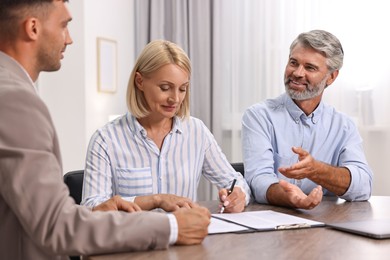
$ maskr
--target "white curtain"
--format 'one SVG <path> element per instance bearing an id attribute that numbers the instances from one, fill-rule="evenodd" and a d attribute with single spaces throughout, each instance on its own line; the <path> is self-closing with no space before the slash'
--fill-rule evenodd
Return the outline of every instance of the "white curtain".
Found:
<path id="1" fill-rule="evenodd" d="M 290 43 L 299 33 L 315 29 L 325 29 L 336 35 L 343 45 L 345 53 L 344 65 L 336 82 L 327 89 L 324 95 L 325 101 L 355 119 L 364 140 L 365 149 L 368 160 L 374 171 L 374 195 L 390 195 L 390 178 L 387 174 L 385 163 L 390 154 L 389 148 L 390 118 L 386 113 L 389 109 L 390 65 L 390 34 L 388 28 L 390 17 L 387 13 L 388 5 L 386 0 L 224 0 L 136 0 L 137 9 L 136 36 L 138 51 L 152 38 L 163 38 L 177 42 L 189 53 L 194 69 L 192 81 L 192 115 L 201 118 L 211 130 L 230 161 L 237 162 L 242 160 L 241 149 L 241 118 L 244 111 L 248 106 L 266 99 L 275 97 L 284 92 L 283 75 L 288 56 Z M 216 191 L 211 189 L 207 183 L 202 183 L 202 194 L 207 194 L 202 199 L 216 198 Z"/>

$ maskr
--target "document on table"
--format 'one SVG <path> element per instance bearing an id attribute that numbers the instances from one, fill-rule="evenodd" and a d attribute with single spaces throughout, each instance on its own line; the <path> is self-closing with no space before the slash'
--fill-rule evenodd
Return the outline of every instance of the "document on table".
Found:
<path id="1" fill-rule="evenodd" d="M 212 216 L 210 224 L 208 228 L 208 234 L 228 233 L 235 233 L 251 231 L 249 228 L 219 219 Z"/>
<path id="2" fill-rule="evenodd" d="M 216 214 L 212 214 L 212 218 L 208 230 L 208 234 L 213 234 L 235 232 L 246 232 L 280 230 L 290 229 L 305 228 L 321 226 L 325 226 L 324 223 L 303 218 L 290 215 L 269 210 L 263 211 L 251 211 L 239 213 Z"/>

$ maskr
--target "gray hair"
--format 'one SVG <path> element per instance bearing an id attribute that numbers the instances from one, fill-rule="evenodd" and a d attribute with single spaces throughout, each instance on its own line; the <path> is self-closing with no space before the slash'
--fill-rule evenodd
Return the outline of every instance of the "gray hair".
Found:
<path id="1" fill-rule="evenodd" d="M 327 59 L 326 63 L 329 70 L 331 72 L 342 69 L 344 54 L 342 46 L 339 40 L 332 34 L 326 31 L 322 30 L 313 30 L 311 31 L 299 34 L 297 38 L 293 41 L 290 47 L 290 54 L 297 44 L 301 44 L 302 46 L 311 48 L 317 51 L 322 53 Z"/>

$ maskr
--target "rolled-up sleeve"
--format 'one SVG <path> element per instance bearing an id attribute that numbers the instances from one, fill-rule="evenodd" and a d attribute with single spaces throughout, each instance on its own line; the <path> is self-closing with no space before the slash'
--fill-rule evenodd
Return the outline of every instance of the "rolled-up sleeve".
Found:
<path id="1" fill-rule="evenodd" d="M 273 149 L 270 134 L 272 126 L 267 122 L 266 117 L 262 116 L 251 106 L 244 114 L 242 120 L 242 136 L 243 158 L 245 169 L 245 178 L 251 189 L 255 201 L 259 203 L 268 203 L 266 196 L 267 191 L 270 186 L 271 185 L 279 181 L 277 176 L 274 172 Z M 255 106 L 259 109 L 260 109 L 260 106 Z"/>

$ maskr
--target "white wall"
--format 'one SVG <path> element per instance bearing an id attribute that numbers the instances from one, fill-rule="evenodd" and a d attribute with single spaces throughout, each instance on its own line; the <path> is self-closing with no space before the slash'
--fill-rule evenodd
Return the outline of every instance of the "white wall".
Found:
<path id="1" fill-rule="evenodd" d="M 109 115 L 115 114 L 122 114 L 127 111 L 126 104 L 126 92 L 128 80 L 134 63 L 134 38 L 134 2 L 127 0 L 85 0 L 88 6 L 85 10 L 85 26 L 86 30 L 85 35 L 86 42 L 85 55 L 87 65 L 86 70 L 86 129 L 87 141 L 96 129 L 102 126 L 108 121 Z M 107 93 L 102 93 L 97 91 L 97 59 L 96 38 L 101 37 L 111 39 L 117 41 L 117 90 L 115 94 Z"/>
<path id="2" fill-rule="evenodd" d="M 73 17 L 69 27 L 74 43 L 68 47 L 60 71 L 53 73 L 42 73 L 39 79 L 39 89 L 41 96 L 48 106 L 58 133 L 62 153 L 64 173 L 73 170 L 84 168 L 86 150 L 90 137 L 96 129 L 108 122 L 109 115 L 116 114 L 122 114 L 126 112 L 125 94 L 128 80 L 134 61 L 134 46 L 133 42 L 134 28 L 134 2 L 130 0 L 72 0 L 68 5 Z M 117 42 L 117 81 L 118 85 L 116 93 L 104 93 L 98 92 L 97 81 L 97 36 L 112 39 Z"/>

